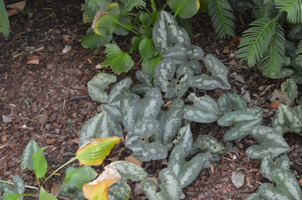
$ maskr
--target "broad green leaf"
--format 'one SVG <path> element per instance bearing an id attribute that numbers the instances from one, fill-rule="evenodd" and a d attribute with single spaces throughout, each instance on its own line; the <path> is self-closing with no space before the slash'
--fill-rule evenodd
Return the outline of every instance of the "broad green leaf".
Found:
<path id="1" fill-rule="evenodd" d="M 19 199 L 17 200 L 21 200 L 24 198 L 18 195 L 21 194 L 23 194 L 25 190 L 25 185 L 23 181 L 20 177 L 21 176 L 15 175 L 13 179 L 14 186 L 13 187 L 8 184 L 4 183 L 0 184 L 0 191 L 2 190 L 4 192 L 4 196 L 3 200 L 9 199 L 14 200 Z M 5 196 L 6 196 L 8 197 L 5 198 Z"/>
<path id="2" fill-rule="evenodd" d="M 140 22 L 145 26 L 147 27 L 151 24 L 150 20 L 151 18 L 149 14 L 145 12 L 141 12 L 143 13 L 140 13 L 139 18 Z"/>
<path id="3" fill-rule="evenodd" d="M 292 100 L 296 99 L 298 95 L 297 86 L 295 82 L 291 79 L 287 79 L 287 81 L 281 84 L 281 88 L 282 92 L 286 92 L 284 91 L 287 90 L 287 96 Z"/>
<path id="4" fill-rule="evenodd" d="M 128 72 L 134 65 L 134 63 L 130 56 L 126 53 L 122 52 L 120 48 L 115 44 L 107 44 L 106 47 L 107 58 L 103 63 L 103 65 L 107 65 L 111 67 L 113 71 L 119 73 L 124 72 Z"/>
<path id="5" fill-rule="evenodd" d="M 141 35 L 145 38 L 145 37 L 150 38 L 152 37 L 152 28 L 151 27 L 147 27 L 141 26 L 138 31 Z"/>
<path id="6" fill-rule="evenodd" d="M 213 154 L 223 154 L 225 152 L 225 148 L 217 142 L 217 140 L 213 137 L 209 135 L 206 135 L 200 134 L 197 139 L 196 142 L 196 143 L 201 150 L 203 151 L 207 151 Z"/>
<path id="7" fill-rule="evenodd" d="M 208 158 L 212 156 L 209 152 L 205 153 L 200 153 L 198 154 L 189 161 L 187 163 L 185 159 L 187 157 L 186 156 L 185 152 L 182 146 L 176 146 L 171 153 L 169 157 L 168 168 L 172 170 L 179 179 L 182 187 L 183 188 L 190 184 L 199 174 L 202 169 L 210 166 L 210 161 L 209 163 Z"/>
<path id="8" fill-rule="evenodd" d="M 251 0 L 230 0 L 229 3 L 233 10 L 243 13 L 250 8 L 251 8 L 255 7 L 255 3 Z"/>
<path id="9" fill-rule="evenodd" d="M 184 115 L 184 119 L 185 119 L 196 122 L 203 123 L 209 123 L 213 122 L 217 120 L 219 116 L 219 112 L 218 107 L 216 103 L 210 96 L 206 95 L 203 97 L 196 97 L 195 93 L 191 93 L 188 98 L 193 102 L 193 105 L 187 105 L 185 106 Z"/>
<path id="10" fill-rule="evenodd" d="M 155 48 L 153 40 L 148 38 L 144 38 L 139 44 L 139 52 L 143 59 L 149 59 L 156 56 L 158 53 L 156 49 Z"/>
<path id="11" fill-rule="evenodd" d="M 122 89 L 121 110 L 123 118 L 122 122 L 125 128 L 129 131 L 132 125 L 136 122 L 144 117 L 146 117 L 151 116 L 156 117 L 159 112 L 161 107 L 162 97 L 161 93 L 160 92 L 157 88 L 154 88 L 148 91 L 142 100 L 139 96 L 132 93 L 126 88 Z"/>
<path id="12" fill-rule="evenodd" d="M 158 160 L 166 158 L 168 153 L 166 147 L 162 144 L 158 142 L 154 142 L 150 143 L 149 138 L 155 134 L 158 130 L 158 123 L 154 117 L 150 115 L 150 117 L 143 118 L 139 120 L 138 121 L 138 122 L 134 124 L 128 133 L 125 142 L 126 147 L 132 150 L 133 152 L 133 156 L 142 161 Z"/>
<path id="13" fill-rule="evenodd" d="M 159 179 L 161 183 L 162 184 L 157 185 L 154 181 L 148 179 L 144 179 L 142 182 L 142 188 L 147 197 L 151 200 L 180 200 L 182 192 L 182 189 L 181 184 L 179 180 L 173 171 L 167 168 L 160 170 L 159 177 Z M 160 188 L 160 192 L 156 192 L 156 188 Z"/>
<path id="14" fill-rule="evenodd" d="M 239 95 L 234 93 L 224 93 L 224 94 L 220 96 L 220 97 L 217 101 L 217 106 L 218 104 L 219 111 L 222 116 L 230 112 L 239 110 L 246 111 L 247 109 L 247 104 L 245 100 Z"/>
<path id="15" fill-rule="evenodd" d="M 84 37 L 80 39 L 81 43 L 81 44 L 84 48 L 91 49 L 98 49 L 105 46 L 107 44 L 109 44 L 113 37 L 113 35 L 111 34 L 104 36 L 99 35 L 95 33 L 94 33 L 92 29 L 88 29 L 88 31 Z"/>
<path id="16" fill-rule="evenodd" d="M 22 154 L 20 163 L 21 167 L 21 170 L 23 170 L 27 169 L 32 170 L 33 168 L 33 164 L 32 157 L 35 152 L 36 151 L 40 148 L 38 144 L 34 141 L 36 140 L 31 140 L 27 145 L 24 150 Z"/>
<path id="17" fill-rule="evenodd" d="M 151 16 L 150 22 L 153 26 L 157 20 L 159 16 L 159 13 L 155 10 L 154 10 Z"/>
<path id="18" fill-rule="evenodd" d="M 97 174 L 92 168 L 86 165 L 80 168 L 73 168 L 71 167 L 67 168 L 66 172 L 66 176 L 64 180 L 65 181 L 61 181 L 69 186 L 74 187 L 81 189 L 85 183 L 88 183 L 95 178 L 96 178 Z"/>
<path id="19" fill-rule="evenodd" d="M 168 4 L 170 8 L 174 13 L 174 17 L 178 16 L 182 18 L 190 18 L 194 16 L 197 12 L 199 9 L 200 5 L 199 0 L 169 0 L 168 3 Z"/>
<path id="20" fill-rule="evenodd" d="M 155 71 L 156 67 L 161 60 L 162 60 L 162 55 L 160 54 L 156 54 L 158 55 L 149 59 L 143 59 L 142 64 L 142 70 L 146 72 L 147 72 L 153 76 L 154 76 Z"/>
<path id="21" fill-rule="evenodd" d="M 111 90 L 108 97 L 108 105 L 118 107 L 116 108 L 120 108 L 121 92 L 122 89 L 125 88 L 130 88 L 131 84 L 132 84 L 132 80 L 129 78 L 124 78 L 115 85 Z"/>
<path id="22" fill-rule="evenodd" d="M 15 193 L 11 191 L 7 191 L 5 192 L 4 192 L 3 196 L 3 200 L 18 200 L 23 197 L 20 197 L 20 195 Z"/>
<path id="23" fill-rule="evenodd" d="M 160 12 L 160 16 L 155 23 L 153 29 L 153 38 L 155 46 L 155 47 L 160 54 L 164 54 L 167 49 L 175 44 L 181 43 L 190 44 L 190 39 L 188 34 L 185 30 L 185 29 L 179 27 L 176 20 L 174 19 L 172 15 L 171 15 L 165 11 Z"/>
<path id="24" fill-rule="evenodd" d="M 140 82 L 141 80 L 142 84 L 137 84 L 132 87 L 132 92 L 136 93 L 137 94 L 143 94 L 147 92 L 148 91 L 153 88 L 152 82 L 153 78 L 152 77 L 148 72 L 140 70 L 137 70 L 136 73 L 136 77 Z"/>
<path id="25" fill-rule="evenodd" d="M 302 37 L 302 25 L 300 24 L 295 25 L 289 32 L 288 35 L 289 38 L 294 40 L 295 39 L 301 39 Z"/>
<path id="26" fill-rule="evenodd" d="M 209 75 L 203 74 L 199 75 L 192 78 L 188 81 L 188 85 L 191 87 L 195 87 L 201 89 L 209 90 L 213 90 L 217 88 L 226 89 L 230 89 L 231 87 L 227 79 L 227 72 L 228 72 L 224 64 L 212 55 L 208 54 L 205 58 L 205 65 L 208 70 L 208 71 L 212 73 L 212 76 L 207 76 Z"/>
<path id="27" fill-rule="evenodd" d="M 116 76 L 110 74 L 102 73 L 98 73 L 93 79 L 88 82 L 88 86 L 87 88 L 89 96 L 95 101 L 103 103 L 108 103 L 108 95 L 104 90 L 106 86 L 111 84 L 112 83 L 116 82 Z"/>
<path id="28" fill-rule="evenodd" d="M 186 156 L 188 156 L 190 154 L 193 144 L 193 138 L 192 133 L 190 128 L 190 124 L 181 128 L 175 138 L 171 143 L 171 144 L 166 147 L 170 149 L 171 149 L 171 146 L 174 147 L 178 145 L 183 147 L 185 151 Z"/>
<path id="29" fill-rule="evenodd" d="M 272 158 L 274 158 L 278 156 L 286 151 L 290 149 L 290 148 L 287 143 L 279 132 L 275 129 L 270 127 L 264 126 L 255 126 L 251 128 L 251 136 L 252 136 L 257 139 L 260 143 L 259 145 L 254 145 L 250 147 L 246 150 L 246 154 L 252 159 L 261 159 L 266 155 L 264 154 L 270 153 L 272 154 Z"/>
<path id="30" fill-rule="evenodd" d="M 138 49 L 139 47 L 140 42 L 142 41 L 143 37 L 140 37 L 136 36 L 134 37 L 133 37 L 131 41 L 132 45 L 129 50 L 131 52 L 129 53 L 137 52 L 140 50 Z"/>
<path id="31" fill-rule="evenodd" d="M 33 163 L 33 167 L 35 174 L 37 178 L 42 178 L 45 174 L 47 170 L 47 162 L 43 154 L 43 152 L 47 147 L 48 146 L 40 148 L 41 149 L 36 150 L 32 157 Z"/>
<path id="32" fill-rule="evenodd" d="M 272 157 L 271 154 L 266 154 L 268 155 L 265 155 L 261 162 L 261 166 L 260 171 L 263 176 L 271 181 L 272 181 L 272 172 L 276 167 L 281 168 L 282 168 L 287 171 L 290 169 L 290 161 L 287 155 L 283 155 L 276 159 L 276 161 L 274 162 Z"/>
<path id="33" fill-rule="evenodd" d="M 114 32 L 115 33 L 118 35 L 122 35 L 123 36 L 127 35 L 132 28 L 131 21 L 128 17 L 124 16 L 120 16 L 119 15 L 118 20 L 120 24 L 117 24 Z"/>
<path id="34" fill-rule="evenodd" d="M 56 198 L 51 194 L 47 192 L 42 188 L 41 187 L 39 198 L 39 200 L 56 200 Z"/>
<path id="35" fill-rule="evenodd" d="M 280 105 L 276 113 L 275 112 L 274 120 L 272 126 L 282 135 L 290 130 L 296 133 L 298 133 L 302 131 L 302 118 L 300 118 L 297 111 L 292 109 L 286 105 L 280 104 Z"/>

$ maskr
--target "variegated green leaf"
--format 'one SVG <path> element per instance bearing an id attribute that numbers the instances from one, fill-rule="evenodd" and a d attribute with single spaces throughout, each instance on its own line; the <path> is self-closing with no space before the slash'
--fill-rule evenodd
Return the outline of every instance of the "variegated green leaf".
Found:
<path id="1" fill-rule="evenodd" d="M 302 37 L 302 25 L 300 24 L 295 25 L 293 28 L 292 27 L 288 34 L 288 37 L 291 39 L 301 39 Z"/>
<path id="2" fill-rule="evenodd" d="M 246 200 L 264 200 L 260 195 L 258 192 L 257 193 L 253 193 L 248 196 Z"/>
<path id="3" fill-rule="evenodd" d="M 217 120 L 219 116 L 219 112 L 218 107 L 216 103 L 210 96 L 206 95 L 203 97 L 196 97 L 195 93 L 191 93 L 188 98 L 193 102 L 193 105 L 187 105 L 185 106 L 184 115 L 184 119 L 185 119 L 196 122 L 205 123 L 209 123 L 213 122 Z"/>
<path id="4" fill-rule="evenodd" d="M 177 99 L 182 97 L 187 91 L 189 87 L 188 83 L 187 85 L 188 80 L 189 80 L 194 76 L 194 72 L 193 71 L 188 65 L 184 65 L 184 66 L 179 67 L 176 72 L 177 84 L 176 82 L 175 89 L 175 93 L 173 98 L 170 99 L 173 101 Z"/>
<path id="5" fill-rule="evenodd" d="M 137 70 L 139 71 L 136 71 L 136 78 L 143 84 L 137 84 L 132 87 L 132 92 L 136 93 L 137 94 L 143 94 L 147 92 L 149 90 L 153 88 L 152 81 L 153 79 L 151 75 L 147 72 L 141 70 Z"/>
<path id="6" fill-rule="evenodd" d="M 221 115 L 224 115 L 230 112 L 239 110 L 246 111 L 247 109 L 247 104 L 245 100 L 239 95 L 234 93 L 224 93 L 217 101 L 218 108 Z"/>
<path id="7" fill-rule="evenodd" d="M 196 142 L 196 143 L 201 150 L 203 151 L 207 151 L 213 154 L 223 154 L 225 152 L 225 148 L 221 145 L 217 143 L 217 140 L 213 137 L 209 135 L 206 135 L 200 134 L 197 139 Z"/>
<path id="8" fill-rule="evenodd" d="M 274 71 L 269 72 L 271 73 L 266 74 L 266 76 L 272 79 L 279 79 L 287 77 L 293 74 L 294 71 L 290 69 L 285 68 L 281 68 L 281 70 L 279 74 L 278 74 Z"/>
<path id="9" fill-rule="evenodd" d="M 121 91 L 124 88 L 130 88 L 132 81 L 130 78 L 125 78 L 118 82 L 111 90 L 109 94 L 108 100 L 108 104 L 112 106 L 114 106 L 120 108 Z"/>
<path id="10" fill-rule="evenodd" d="M 183 188 L 190 184 L 198 175 L 203 168 L 211 167 L 210 166 L 210 162 L 208 160 L 211 156 L 210 152 L 204 153 L 199 153 L 189 161 L 187 163 L 185 159 L 186 155 L 183 147 L 178 145 L 173 150 L 170 155 L 168 164 L 168 168 L 172 170 L 179 179 L 182 187 Z"/>
<path id="11" fill-rule="evenodd" d="M 21 159 L 20 166 L 21 164 L 21 170 L 23 170 L 27 169 L 31 170 L 33 169 L 33 165 L 32 156 L 35 152 L 36 151 L 40 148 L 38 144 L 34 141 L 36 140 L 31 140 L 27 145 L 22 154 Z"/>
<path id="12" fill-rule="evenodd" d="M 150 117 L 143 118 L 139 120 L 138 121 L 138 122 L 134 124 L 128 133 L 125 142 L 126 147 L 132 150 L 133 152 L 133 156 L 142 161 L 146 161 L 164 159 L 167 157 L 167 148 L 162 144 L 158 142 L 154 142 L 150 143 L 149 138 L 155 134 L 158 130 L 158 123 L 154 117 L 150 115 Z"/>
<path id="13" fill-rule="evenodd" d="M 261 159 L 266 155 L 264 154 L 270 153 L 272 154 L 272 158 L 274 158 L 278 156 L 286 151 L 290 149 L 290 148 L 287 143 L 279 132 L 275 129 L 270 127 L 264 126 L 255 126 L 251 128 L 251 132 L 250 134 L 260 142 L 260 144 L 249 147 L 246 151 L 246 153 L 250 158 L 255 159 Z"/>
<path id="14" fill-rule="evenodd" d="M 294 110 L 287 106 L 282 104 L 281 103 L 274 117 L 274 120 L 272 126 L 277 130 L 278 130 L 281 135 L 282 135 L 286 132 L 290 131 L 290 130 L 296 133 L 298 133 L 302 131 L 302 119 L 299 115 L 297 111 L 298 110 Z"/>
<path id="15" fill-rule="evenodd" d="M 159 177 L 159 179 L 161 183 L 162 184 L 157 185 L 154 181 L 147 179 L 143 180 L 142 183 L 142 188 L 148 199 L 153 200 L 178 200 L 181 198 L 182 190 L 181 184 L 179 180 L 173 171 L 167 168 L 160 170 Z M 156 188 L 160 188 L 160 192 L 156 192 Z"/>
<path id="16" fill-rule="evenodd" d="M 281 83 L 281 88 L 282 92 L 286 92 L 284 91 L 287 90 L 287 96 L 292 100 L 296 99 L 298 95 L 297 86 L 295 82 L 291 79 L 287 79 L 287 81 L 282 84 Z"/>
<path id="17" fill-rule="evenodd" d="M 84 197 L 82 189 L 78 189 L 75 187 L 68 186 L 67 184 L 63 183 L 62 183 L 59 190 L 59 195 L 65 197 L 66 197 L 71 194 L 73 194 L 73 197 L 69 200 L 86 200 L 86 198 Z"/>
<path id="18" fill-rule="evenodd" d="M 105 87 L 106 86 L 110 84 L 115 82 L 117 80 L 115 76 L 110 74 L 102 73 L 97 74 L 92 80 L 88 82 L 88 93 L 91 98 L 95 101 L 103 103 L 107 103 L 108 101 L 108 94 L 104 91 Z"/>
<path id="19" fill-rule="evenodd" d="M 286 170 L 285 169 L 276 167 L 272 172 L 271 177 L 272 181 L 276 183 L 276 188 L 273 184 L 267 183 L 263 183 L 259 188 L 259 195 L 265 199 L 296 200 L 301 200 L 302 196 L 301 189 L 299 184 L 293 175 Z"/>
<path id="20" fill-rule="evenodd" d="M 153 29 L 153 38 L 155 46 L 155 47 L 159 53 L 164 54 L 167 49 L 175 44 L 181 43 L 190 44 L 190 38 L 188 34 L 185 30 L 185 29 L 178 26 L 177 22 L 172 15 L 165 11 L 162 11 L 159 17 L 155 23 Z"/>
<path id="21" fill-rule="evenodd" d="M 212 76 L 207 76 L 209 75 L 203 74 L 199 75 L 192 78 L 188 81 L 188 85 L 191 87 L 195 87 L 201 89 L 209 90 L 213 90 L 217 88 L 226 89 L 230 89 L 231 87 L 227 79 L 227 70 L 224 64 L 212 55 L 208 54 L 205 58 L 205 65 L 208 70 L 208 71 L 212 73 Z"/>
<path id="22" fill-rule="evenodd" d="M 15 177 L 14 175 L 13 181 L 14 185 L 13 187 L 8 184 L 4 183 L 0 184 L 0 188 L 4 193 L 8 191 L 12 192 L 16 194 L 23 194 L 25 190 L 25 185 L 23 181 L 20 177 L 21 176 L 16 175 Z M 24 199 L 22 198 L 24 197 L 19 197 L 20 200 Z"/>
<path id="23" fill-rule="evenodd" d="M 174 147 L 178 145 L 183 147 L 185 151 L 186 157 L 191 151 L 193 142 L 193 138 L 192 133 L 190 127 L 190 125 L 186 125 L 186 126 L 181 128 L 175 139 L 172 141 L 170 145 L 167 145 L 169 150 L 170 148 L 171 150 L 171 146 Z"/>
<path id="24" fill-rule="evenodd" d="M 123 178 L 122 178 L 115 183 L 109 187 L 109 189 L 108 196 L 110 200 L 128 200 L 130 196 L 131 190 L 130 186 L 127 184 L 127 180 Z"/>
<path id="25" fill-rule="evenodd" d="M 281 168 L 282 168 L 287 171 L 290 169 L 290 161 L 287 155 L 282 155 L 281 157 L 277 158 L 275 162 L 274 162 L 272 157 L 270 153 L 265 155 L 261 162 L 261 166 L 260 171 L 263 176 L 271 181 L 272 181 L 272 172 L 276 167 Z"/>
<path id="26" fill-rule="evenodd" d="M 121 110 L 123 118 L 122 122 L 123 122 L 124 127 L 129 131 L 133 124 L 144 117 L 152 116 L 155 117 L 157 116 L 161 108 L 162 96 L 160 92 L 157 88 L 154 88 L 148 91 L 145 95 L 143 99 L 142 99 L 137 95 L 131 93 L 128 89 L 124 88 L 122 91 Z"/>

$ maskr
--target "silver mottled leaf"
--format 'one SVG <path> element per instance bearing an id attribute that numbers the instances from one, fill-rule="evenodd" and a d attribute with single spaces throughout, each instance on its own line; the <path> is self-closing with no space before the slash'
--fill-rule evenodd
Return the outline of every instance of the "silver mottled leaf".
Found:
<path id="1" fill-rule="evenodd" d="M 4 183 L 0 184 L 0 188 L 3 192 L 10 191 L 16 194 L 23 194 L 25 190 L 25 185 L 22 179 L 23 178 L 19 178 L 21 177 L 17 175 L 15 177 L 14 175 L 13 181 L 14 185 L 13 187 L 8 184 Z M 20 200 L 24 199 L 22 198 L 24 197 L 19 197 Z"/>
<path id="2" fill-rule="evenodd" d="M 246 199 L 247 200 L 264 200 L 263 197 L 262 199 L 259 193 L 253 193 L 249 195 Z"/>
<path id="3" fill-rule="evenodd" d="M 115 183 L 109 187 L 109 189 L 108 196 L 110 200 L 128 200 L 130 196 L 131 190 L 130 186 L 127 184 L 127 180 L 123 178 L 122 178 Z"/>
<path id="4" fill-rule="evenodd" d="M 112 89 L 109 94 L 108 100 L 108 104 L 112 106 L 116 106 L 116 107 L 120 108 L 121 91 L 124 88 L 129 88 L 131 86 L 132 80 L 129 78 L 125 78 L 118 82 Z"/>
<path id="5" fill-rule="evenodd" d="M 139 70 L 137 71 L 136 72 L 136 77 L 138 80 L 142 82 L 142 84 L 138 84 L 133 86 L 131 91 L 137 94 L 143 94 L 147 92 L 149 90 L 153 88 L 152 82 L 153 78 L 152 77 L 148 72 L 140 70 Z"/>
<path id="6" fill-rule="evenodd" d="M 190 152 L 192 148 L 193 141 L 193 137 L 191 132 L 190 125 L 189 125 L 182 127 L 179 131 L 179 132 L 176 137 L 171 143 L 169 146 L 168 144 L 168 148 L 171 149 L 171 145 L 174 147 L 178 145 L 182 146 L 184 148 L 186 156 L 189 155 Z"/>
<path id="7" fill-rule="evenodd" d="M 276 158 L 276 162 L 274 162 L 272 157 L 270 153 L 264 156 L 261 162 L 261 164 L 260 171 L 263 176 L 271 181 L 272 181 L 272 173 L 273 169 L 277 167 L 285 169 L 287 172 L 290 168 L 290 161 L 287 155 L 283 155 L 277 159 Z"/>
<path id="8" fill-rule="evenodd" d="M 210 153 L 217 154 L 223 154 L 225 150 L 225 149 L 222 145 L 218 144 L 216 139 L 213 137 L 209 135 L 206 135 L 200 134 L 197 139 L 196 142 L 196 143 L 201 150 L 204 151 L 209 151 Z"/>
<path id="9" fill-rule="evenodd" d="M 225 115 L 227 113 L 232 111 L 243 110 L 243 111 L 247 110 L 247 104 L 245 100 L 239 95 L 234 93 L 225 93 L 217 100 L 217 104 L 221 115 Z"/>
<path id="10" fill-rule="evenodd" d="M 300 24 L 295 25 L 290 31 L 289 30 L 288 37 L 291 39 L 297 39 L 297 40 L 302 38 L 302 25 Z"/>
<path id="11" fill-rule="evenodd" d="M 287 94 L 290 99 L 292 100 L 296 99 L 298 95 L 297 86 L 295 82 L 296 81 L 294 81 L 291 79 L 287 79 L 287 81 L 282 84 L 281 83 L 281 88 L 284 93 L 286 89 L 287 90 Z"/>
<path id="12" fill-rule="evenodd" d="M 27 145 L 24 150 L 22 154 L 21 159 L 20 166 L 21 164 L 21 170 L 23 170 L 27 169 L 31 170 L 33 169 L 33 165 L 32 156 L 35 152 L 36 151 L 40 148 L 38 144 L 34 141 L 36 140 L 31 140 Z"/>

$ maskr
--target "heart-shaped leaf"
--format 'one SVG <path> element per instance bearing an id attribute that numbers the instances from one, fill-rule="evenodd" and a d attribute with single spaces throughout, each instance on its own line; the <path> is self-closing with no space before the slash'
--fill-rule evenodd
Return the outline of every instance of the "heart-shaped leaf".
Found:
<path id="1" fill-rule="evenodd" d="M 190 127 L 190 125 L 187 125 L 183 127 L 179 130 L 179 132 L 175 138 L 171 143 L 170 145 L 167 145 L 168 149 L 169 149 L 178 145 L 183 147 L 186 155 L 187 157 L 191 151 L 193 142 L 193 138 L 192 133 Z M 172 144 L 172 147 L 171 146 Z"/>
<path id="2" fill-rule="evenodd" d="M 186 155 L 184 150 L 183 147 L 178 145 L 173 150 L 170 155 L 168 164 L 168 168 L 172 170 L 176 175 L 179 179 L 182 187 L 183 188 L 190 184 L 198 175 L 203 168 L 206 168 L 210 166 L 210 162 L 208 160 L 211 156 L 210 152 L 204 153 L 200 153 L 198 154 L 189 161 L 187 163 L 185 159 Z"/>
<path id="3" fill-rule="evenodd" d="M 272 154 L 272 158 L 274 158 L 278 156 L 286 151 L 290 149 L 290 148 L 287 143 L 279 132 L 275 129 L 270 127 L 264 126 L 255 126 L 251 128 L 251 132 L 250 134 L 260 142 L 260 144 L 249 147 L 246 151 L 246 153 L 250 158 L 255 159 L 261 159 L 266 155 L 264 154 L 270 153 Z"/>
<path id="4" fill-rule="evenodd" d="M 136 71 L 136 77 L 138 80 L 142 82 L 142 84 L 137 84 L 132 87 L 132 92 L 136 93 L 137 94 L 143 94 L 147 92 L 149 90 L 153 88 L 152 82 L 153 78 L 152 77 L 148 72 L 140 70 Z"/>
<path id="5" fill-rule="evenodd" d="M 132 150 L 133 152 L 133 156 L 142 161 L 146 161 L 155 160 L 165 159 L 167 156 L 167 151 L 166 147 L 162 144 L 158 142 L 154 142 L 150 143 L 149 141 L 149 137 L 153 136 L 158 130 L 158 124 L 155 118 L 151 116 L 149 117 L 143 118 L 138 121 L 138 122 L 134 124 L 128 133 L 125 142 L 126 147 Z"/>
<path id="6" fill-rule="evenodd" d="M 272 157 L 270 153 L 264 156 L 261 162 L 261 166 L 260 171 L 263 176 L 271 181 L 272 181 L 272 173 L 273 169 L 277 168 L 282 168 L 286 170 L 287 172 L 290 168 L 290 161 L 287 155 L 283 155 L 276 159 L 276 162 L 274 162 Z"/>
<path id="7" fill-rule="evenodd" d="M 203 151 L 207 151 L 213 154 L 223 154 L 225 152 L 225 148 L 217 142 L 217 140 L 213 137 L 209 135 L 206 135 L 200 134 L 197 139 L 195 143 L 196 143 L 199 148 Z"/>
<path id="8" fill-rule="evenodd" d="M 188 34 L 185 30 L 185 29 L 178 26 L 177 22 L 172 15 L 165 11 L 162 11 L 159 17 L 155 23 L 153 29 L 153 38 L 155 46 L 155 47 L 159 53 L 164 54 L 167 49 L 175 44 L 180 43 L 190 44 L 190 38 Z"/>
<path id="9" fill-rule="evenodd" d="M 197 12 L 199 9 L 200 5 L 199 0 L 181 0 L 183 1 L 175 0 L 170 0 L 168 4 L 171 10 L 173 10 L 174 14 L 174 18 L 176 16 L 178 16 L 182 18 L 190 18 L 194 16 Z"/>
<path id="10" fill-rule="evenodd" d="M 196 97 L 195 93 L 191 93 L 188 98 L 193 102 L 193 105 L 186 105 L 184 109 L 184 119 L 185 119 L 196 122 L 205 123 L 209 123 L 213 122 L 217 120 L 219 116 L 219 112 L 218 107 L 216 103 L 210 96 L 206 95 L 203 97 Z"/>
<path id="11" fill-rule="evenodd" d="M 43 152 L 47 147 L 48 146 L 40 148 L 36 151 L 35 152 L 32 157 L 33 163 L 33 167 L 35 174 L 37 178 L 40 178 L 44 176 L 47 170 L 47 162 L 43 154 Z"/>
<path id="12" fill-rule="evenodd" d="M 114 106 L 120 108 L 121 90 L 124 88 L 130 88 L 132 81 L 130 78 L 124 78 L 115 85 L 111 90 L 108 97 L 108 104 L 112 106 Z"/>
<path id="13" fill-rule="evenodd" d="M 40 148 L 38 144 L 34 141 L 36 140 L 31 140 L 27 145 L 24 150 L 22 154 L 21 159 L 20 166 L 21 164 L 21 170 L 23 170 L 27 169 L 32 170 L 33 168 L 33 164 L 32 157 L 35 152 Z"/>
<path id="14" fill-rule="evenodd" d="M 227 79 L 227 70 L 224 64 L 212 55 L 208 54 L 205 58 L 205 65 L 208 70 L 208 71 L 212 73 L 211 77 L 205 74 L 202 74 L 198 76 L 195 76 L 188 81 L 188 85 L 191 87 L 195 87 L 200 89 L 209 90 L 213 90 L 217 88 L 226 89 L 230 89 L 231 87 Z"/>
<path id="15" fill-rule="evenodd" d="M 287 94 L 290 99 L 292 100 L 296 99 L 298 95 L 297 86 L 295 82 L 291 79 L 287 79 L 287 81 L 282 84 L 281 83 L 281 88 L 282 92 L 286 92 L 284 91 L 287 90 Z"/>
<path id="16" fill-rule="evenodd" d="M 173 171 L 167 168 L 160 170 L 159 177 L 159 179 L 161 183 L 160 185 L 155 185 L 157 184 L 153 181 L 148 179 L 144 179 L 142 182 L 142 188 L 147 197 L 152 200 L 154 199 L 159 200 L 178 200 L 181 198 L 182 190 L 181 184 L 179 180 Z M 160 192 L 156 192 L 156 188 L 160 188 Z"/>
<path id="17" fill-rule="evenodd" d="M 65 181 L 61 181 L 69 186 L 74 187 L 81 189 L 82 189 L 82 186 L 86 183 L 88 183 L 95 178 L 96 178 L 97 174 L 94 169 L 86 165 L 80 168 L 75 168 L 71 167 L 67 168 L 66 172 L 66 176 L 64 180 Z"/>
<path id="18" fill-rule="evenodd" d="M 15 177 L 14 175 L 13 181 L 14 185 L 13 187 L 5 183 L 0 184 L 0 189 L 4 192 L 9 192 L 14 193 L 11 195 L 18 194 L 23 194 L 25 190 L 25 185 L 23 181 L 20 177 L 21 176 L 16 175 Z M 17 196 L 19 197 L 15 199 L 19 199 L 18 198 L 22 200 L 24 198 Z"/>
<path id="19" fill-rule="evenodd" d="M 104 90 L 106 86 L 112 83 L 116 82 L 116 78 L 114 75 L 103 73 L 99 73 L 99 74 L 95 76 L 92 80 L 88 82 L 88 86 L 87 88 L 89 96 L 95 101 L 103 103 L 107 103 L 108 101 L 108 95 Z"/>
<path id="20" fill-rule="evenodd" d="M 143 99 L 142 99 L 137 95 L 131 93 L 128 89 L 124 88 L 122 89 L 121 110 L 123 118 L 123 124 L 128 131 L 129 131 L 132 125 L 140 119 L 144 117 L 152 116 L 155 117 L 157 116 L 160 110 L 161 106 L 162 96 L 160 92 L 157 88 L 154 88 L 148 91 L 145 95 Z"/>
<path id="21" fill-rule="evenodd" d="M 245 100 L 239 95 L 234 93 L 224 93 L 217 101 L 217 106 L 218 104 L 219 111 L 222 116 L 230 112 L 239 110 L 246 111 L 247 109 L 247 104 Z"/>

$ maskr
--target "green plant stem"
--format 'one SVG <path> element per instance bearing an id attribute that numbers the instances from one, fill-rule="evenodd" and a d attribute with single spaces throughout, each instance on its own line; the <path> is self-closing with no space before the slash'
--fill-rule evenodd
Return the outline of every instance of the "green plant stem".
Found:
<path id="1" fill-rule="evenodd" d="M 57 172 L 64 167 L 70 163 L 77 159 L 76 157 L 71 159 L 70 160 L 61 166 L 57 169 L 50 175 L 46 178 L 43 184 L 45 184 L 45 182 Z"/>
<path id="2" fill-rule="evenodd" d="M 148 13 L 151 17 L 152 15 L 152 14 L 145 6 L 144 8 Z"/>
<path id="3" fill-rule="evenodd" d="M 136 20 L 129 15 L 131 13 L 127 14 L 127 17 L 131 19 L 132 21 Z"/>
<path id="4" fill-rule="evenodd" d="M 141 35 L 133 29 L 126 26 L 118 21 L 119 20 L 114 20 L 115 23 L 119 25 L 132 32 L 139 36 Z"/>
<path id="5" fill-rule="evenodd" d="M 166 9 L 164 8 L 168 5 L 168 1 L 162 8 L 159 12 L 159 14 L 162 10 Z"/>
<path id="6" fill-rule="evenodd" d="M 33 189 L 38 190 L 39 188 L 31 186 L 25 185 L 25 188 Z M 15 184 L 12 182 L 11 182 L 0 180 L 0 182 L 13 185 Z"/>

